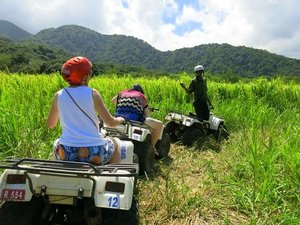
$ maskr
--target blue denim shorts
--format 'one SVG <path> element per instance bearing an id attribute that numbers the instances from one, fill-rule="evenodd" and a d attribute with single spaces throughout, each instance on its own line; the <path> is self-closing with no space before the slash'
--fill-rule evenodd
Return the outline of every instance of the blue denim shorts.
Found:
<path id="1" fill-rule="evenodd" d="M 55 158 L 58 160 L 71 161 L 88 162 L 93 164 L 102 165 L 107 164 L 111 159 L 113 155 L 114 151 L 115 148 L 114 143 L 111 139 L 105 139 L 105 144 L 100 146 L 75 147 L 63 145 L 58 142 L 56 143 L 54 154 L 55 152 Z"/>

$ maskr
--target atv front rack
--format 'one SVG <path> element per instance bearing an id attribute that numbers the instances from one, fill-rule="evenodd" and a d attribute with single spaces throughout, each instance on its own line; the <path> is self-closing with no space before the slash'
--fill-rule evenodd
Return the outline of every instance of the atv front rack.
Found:
<path id="1" fill-rule="evenodd" d="M 65 176 L 76 176 L 80 177 L 97 176 L 110 176 L 129 177 L 138 176 L 138 164 L 130 163 L 120 163 L 108 164 L 100 166 L 89 164 L 91 163 L 81 162 L 66 161 L 56 160 L 46 160 L 27 158 L 22 159 L 9 159 L 0 161 L 0 169 L 24 170 L 31 173 L 42 174 L 62 174 Z M 121 170 L 130 172 L 125 174 L 121 173 L 116 173 Z"/>

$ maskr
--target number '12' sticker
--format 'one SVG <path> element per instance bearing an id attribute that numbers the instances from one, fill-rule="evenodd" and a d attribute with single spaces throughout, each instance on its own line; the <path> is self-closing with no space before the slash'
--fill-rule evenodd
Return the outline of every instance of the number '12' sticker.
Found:
<path id="1" fill-rule="evenodd" d="M 118 199 L 119 201 L 118 197 L 109 197 L 108 200 L 108 206 L 112 208 L 117 208 L 118 206 Z"/>

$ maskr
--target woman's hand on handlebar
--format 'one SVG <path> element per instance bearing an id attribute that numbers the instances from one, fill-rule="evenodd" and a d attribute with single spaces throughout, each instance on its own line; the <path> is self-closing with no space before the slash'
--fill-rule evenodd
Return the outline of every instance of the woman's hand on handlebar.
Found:
<path id="1" fill-rule="evenodd" d="M 159 111 L 159 109 L 157 108 L 152 107 L 148 107 L 150 111 L 150 112 Z"/>
<path id="2" fill-rule="evenodd" d="M 117 121 L 118 119 L 119 124 L 125 124 L 126 121 L 125 120 L 123 117 L 116 117 Z"/>

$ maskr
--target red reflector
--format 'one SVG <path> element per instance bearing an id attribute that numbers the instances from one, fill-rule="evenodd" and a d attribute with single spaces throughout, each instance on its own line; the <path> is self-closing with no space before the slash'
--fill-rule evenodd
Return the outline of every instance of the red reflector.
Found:
<path id="1" fill-rule="evenodd" d="M 133 132 L 133 133 L 141 135 L 143 132 L 144 131 L 140 130 L 135 129 Z"/>
<path id="2" fill-rule="evenodd" d="M 116 182 L 112 182 L 108 181 L 107 183 L 106 181 L 105 190 L 108 191 L 120 193 L 124 193 L 125 188 L 125 184 L 123 183 Z"/>
<path id="3" fill-rule="evenodd" d="M 25 184 L 26 182 L 26 176 L 22 174 L 8 174 L 7 177 L 7 184 Z"/>

